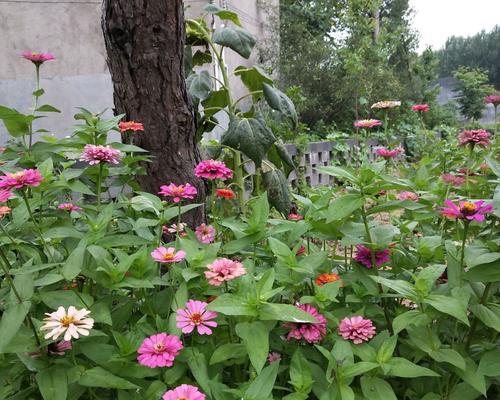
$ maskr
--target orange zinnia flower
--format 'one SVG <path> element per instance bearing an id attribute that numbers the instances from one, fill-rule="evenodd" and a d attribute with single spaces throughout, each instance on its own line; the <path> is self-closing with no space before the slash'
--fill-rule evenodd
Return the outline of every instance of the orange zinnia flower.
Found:
<path id="1" fill-rule="evenodd" d="M 340 276 L 338 274 L 332 273 L 325 273 L 318 275 L 315 280 L 315 283 L 320 287 L 327 283 L 335 282 L 340 280 Z"/>
<path id="2" fill-rule="evenodd" d="M 216 196 L 220 198 L 230 199 L 234 199 L 236 196 L 234 192 L 230 189 L 217 189 L 216 192 Z"/>

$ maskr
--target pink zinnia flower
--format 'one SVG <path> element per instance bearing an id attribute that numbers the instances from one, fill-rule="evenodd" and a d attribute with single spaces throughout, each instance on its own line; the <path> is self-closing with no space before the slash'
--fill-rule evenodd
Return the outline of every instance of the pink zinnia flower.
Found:
<path id="1" fill-rule="evenodd" d="M 1 219 L 6 215 L 7 215 L 11 212 L 11 208 L 7 206 L 0 206 L 0 219 Z"/>
<path id="2" fill-rule="evenodd" d="M 205 400 L 205 395 L 199 391 L 197 387 L 185 384 L 183 384 L 173 389 L 168 391 L 163 395 L 162 399 L 165 400 Z"/>
<path id="3" fill-rule="evenodd" d="M 486 147 L 490 145 L 490 136 L 489 132 L 483 129 L 476 130 L 466 130 L 461 132 L 458 137 L 460 146 L 472 145 L 473 146 L 477 145 L 482 147 Z"/>
<path id="4" fill-rule="evenodd" d="M 72 203 L 62 203 L 58 205 L 58 209 L 74 212 L 82 211 L 82 208 Z"/>
<path id="5" fill-rule="evenodd" d="M 207 225 L 203 223 L 196 228 L 195 233 L 196 236 L 201 243 L 208 244 L 213 242 L 215 238 L 216 232 L 215 228 L 211 225 Z"/>
<path id="6" fill-rule="evenodd" d="M 144 127 L 142 123 L 137 122 L 133 121 L 123 121 L 118 124 L 119 130 L 123 133 L 129 131 L 135 131 L 133 132 L 140 131 L 144 131 Z"/>
<path id="7" fill-rule="evenodd" d="M 445 183 L 456 186 L 460 186 L 464 184 L 465 182 L 465 178 L 461 176 L 454 175 L 449 173 L 448 173 L 441 175 L 441 178 Z"/>
<path id="8" fill-rule="evenodd" d="M 484 100 L 485 100 L 485 103 L 490 104 L 496 105 L 500 104 L 500 95 L 488 95 L 490 96 L 486 96 Z"/>
<path id="9" fill-rule="evenodd" d="M 303 220 L 304 217 L 301 215 L 293 213 L 290 213 L 287 218 L 288 220 L 292 220 L 296 221 Z"/>
<path id="10" fill-rule="evenodd" d="M 234 279 L 238 277 L 246 274 L 246 270 L 241 263 L 225 258 L 215 260 L 215 261 L 207 266 L 208 270 L 209 271 L 205 271 L 205 276 L 208 280 L 209 284 L 215 286 L 219 286 L 223 283 Z"/>
<path id="11" fill-rule="evenodd" d="M 166 234 L 176 234 L 178 230 L 179 232 L 179 236 L 184 237 L 188 235 L 185 231 L 186 226 L 187 228 L 187 224 L 182 222 L 179 224 L 179 228 L 177 228 L 177 224 L 173 224 L 169 226 L 165 225 L 162 228 L 163 233 Z"/>
<path id="12" fill-rule="evenodd" d="M 429 110 L 429 105 L 427 104 L 416 104 L 411 107 L 412 111 L 419 112 L 428 112 Z"/>
<path id="13" fill-rule="evenodd" d="M 59 355 L 61 356 L 65 354 L 65 352 L 72 349 L 72 342 L 63 340 L 57 343 L 55 343 L 49 344 L 48 349 L 50 354 L 55 355 Z"/>
<path id="14" fill-rule="evenodd" d="M 207 303 L 205 302 L 194 300 L 189 300 L 186 304 L 186 309 L 178 309 L 176 317 L 177 324 L 177 328 L 181 329 L 183 333 L 187 334 L 192 332 L 196 328 L 199 335 L 211 335 L 212 331 L 209 327 L 217 327 L 217 323 L 211 320 L 217 318 L 217 313 L 212 311 L 206 310 Z"/>
<path id="15" fill-rule="evenodd" d="M 371 250 L 367 247 L 363 245 L 359 244 L 360 245 L 356 245 L 356 253 L 354 257 L 354 260 L 360 263 L 366 267 L 371 268 L 373 267 L 372 263 L 372 259 Z M 385 263 L 390 261 L 390 251 L 388 248 L 383 250 L 378 250 L 374 251 L 375 261 L 377 267 L 378 267 Z"/>
<path id="16" fill-rule="evenodd" d="M 0 202 L 5 202 L 9 200 L 9 199 L 13 197 L 13 193 L 10 190 L 6 189 L 1 189 L 0 192 Z"/>
<path id="17" fill-rule="evenodd" d="M 183 199 L 193 199 L 197 193 L 197 189 L 193 186 L 188 183 L 184 185 L 175 185 L 173 182 L 168 185 L 161 185 L 159 194 L 166 197 L 172 197 L 174 202 L 174 203 L 178 203 Z"/>
<path id="18" fill-rule="evenodd" d="M 88 162 L 91 165 L 96 165 L 102 163 L 118 164 L 121 158 L 121 153 L 120 151 L 109 146 L 86 144 L 84 150 L 80 158 L 80 161 Z"/>
<path id="19" fill-rule="evenodd" d="M 201 161 L 195 168 L 195 176 L 200 177 L 211 180 L 218 179 L 224 180 L 232 178 L 233 172 L 231 169 L 227 168 L 224 162 L 210 159 Z"/>
<path id="20" fill-rule="evenodd" d="M 446 207 L 441 208 L 441 214 L 447 217 L 455 219 L 463 219 L 469 221 L 473 221 L 482 222 L 486 219 L 484 215 L 493 212 L 493 204 L 488 204 L 484 205 L 484 201 L 478 201 L 474 202 L 464 201 L 460 202 L 458 206 L 449 200 L 445 200 Z"/>
<path id="21" fill-rule="evenodd" d="M 151 252 L 151 255 L 154 260 L 160 263 L 173 263 L 182 261 L 186 257 L 186 252 L 182 250 L 176 251 L 176 249 L 172 247 L 167 248 L 162 245 Z"/>
<path id="22" fill-rule="evenodd" d="M 308 313 L 316 319 L 317 323 L 295 323 L 289 322 L 284 324 L 283 327 L 291 329 L 287 336 L 287 340 L 295 339 L 299 340 L 303 339 L 309 343 L 319 343 L 326 335 L 326 330 L 327 322 L 324 316 L 319 313 L 316 308 L 307 304 L 297 304 L 296 307 Z"/>
<path id="23" fill-rule="evenodd" d="M 53 60 L 56 58 L 50 53 L 46 53 L 32 52 L 26 51 L 22 53 L 21 52 L 21 57 L 26 59 L 32 62 L 36 65 L 40 65 L 47 61 Z"/>
<path id="24" fill-rule="evenodd" d="M 374 119 L 367 119 L 365 120 L 358 120 L 354 122 L 354 127 L 359 128 L 363 128 L 368 129 L 366 128 L 371 128 L 382 125 L 382 123 L 380 120 Z"/>
<path id="25" fill-rule="evenodd" d="M 158 333 L 160 334 L 152 335 L 144 340 L 138 350 L 139 356 L 137 357 L 138 363 L 149 368 L 164 367 L 171 367 L 175 358 L 183 347 L 181 340 L 176 336 L 172 335 L 168 335 L 165 333 Z"/>
<path id="26" fill-rule="evenodd" d="M 379 147 L 375 151 L 377 155 L 387 159 L 390 158 L 394 158 L 398 156 L 399 154 L 403 153 L 403 149 L 402 148 L 398 148 L 391 150 L 388 149 L 383 147 Z"/>
<path id="27" fill-rule="evenodd" d="M 344 318 L 341 322 L 339 326 L 338 333 L 346 340 L 352 340 L 354 344 L 360 344 L 365 341 L 369 341 L 376 333 L 376 329 L 373 325 L 372 320 L 364 319 L 360 316 L 355 316 L 350 318 Z"/>
<path id="28" fill-rule="evenodd" d="M 279 353 L 275 352 L 270 352 L 268 355 L 267 360 L 269 364 L 271 364 L 277 361 L 279 361 L 281 360 L 281 356 Z"/>
<path id="29" fill-rule="evenodd" d="M 14 173 L 8 173 L 4 176 L 0 176 L 0 189 L 12 190 L 13 189 L 20 189 L 26 187 L 34 187 L 39 186 L 43 179 L 42 175 L 38 170 L 34 169 L 27 169 Z"/>
<path id="30" fill-rule="evenodd" d="M 407 191 L 403 191 L 398 194 L 397 197 L 400 200 L 405 200 L 418 201 L 419 199 L 419 197 L 417 193 Z"/>

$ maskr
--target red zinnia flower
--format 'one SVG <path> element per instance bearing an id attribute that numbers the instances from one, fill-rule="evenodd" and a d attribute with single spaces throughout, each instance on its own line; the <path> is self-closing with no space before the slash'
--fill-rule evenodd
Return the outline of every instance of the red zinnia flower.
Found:
<path id="1" fill-rule="evenodd" d="M 429 110 L 429 105 L 427 104 L 416 104 L 411 107 L 413 111 L 418 112 L 428 112 Z"/>
<path id="2" fill-rule="evenodd" d="M 318 286 L 322 286 L 327 283 L 335 282 L 340 280 L 340 276 L 338 274 L 332 273 L 325 273 L 318 275 L 315 280 L 315 282 Z"/>
<path id="3" fill-rule="evenodd" d="M 477 130 L 466 130 L 461 132 L 458 137 L 460 146 L 473 145 L 477 145 L 482 147 L 486 147 L 490 145 L 490 136 L 489 132 L 483 129 L 479 129 Z"/>
<path id="4" fill-rule="evenodd" d="M 234 192 L 230 189 L 217 189 L 216 192 L 216 196 L 220 198 L 224 198 L 230 200 L 235 198 L 236 196 Z"/>
<path id="5" fill-rule="evenodd" d="M 490 104 L 496 105 L 500 104 L 500 95 L 490 95 L 485 97 L 485 103 Z"/>

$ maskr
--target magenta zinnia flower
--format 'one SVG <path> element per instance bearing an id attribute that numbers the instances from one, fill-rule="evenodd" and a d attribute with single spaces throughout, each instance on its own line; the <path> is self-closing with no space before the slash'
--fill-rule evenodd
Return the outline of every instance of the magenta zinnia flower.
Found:
<path id="1" fill-rule="evenodd" d="M 403 149 L 402 148 L 398 148 L 391 150 L 388 149 L 383 147 L 379 147 L 375 151 L 377 155 L 387 159 L 390 158 L 394 158 L 398 156 L 399 154 L 403 153 Z"/>
<path id="2" fill-rule="evenodd" d="M 429 105 L 427 104 L 416 104 L 411 107 L 412 111 L 419 112 L 428 112 L 429 110 Z"/>
<path id="3" fill-rule="evenodd" d="M 367 119 L 365 120 L 358 120 L 354 122 L 354 127 L 359 128 L 363 128 L 368 129 L 366 128 L 371 128 L 382 125 L 382 123 L 380 120 L 374 119 Z"/>
<path id="4" fill-rule="evenodd" d="M 490 96 L 486 96 L 484 100 L 485 100 L 485 103 L 490 104 L 496 105 L 500 104 L 500 95 L 488 95 Z"/>
<path id="5" fill-rule="evenodd" d="M 189 300 L 186 304 L 186 308 L 177 310 L 176 320 L 177 322 L 177 328 L 181 329 L 183 333 L 189 334 L 196 328 L 198 333 L 201 335 L 211 335 L 212 331 L 209 327 L 217 327 L 217 323 L 211 320 L 217 317 L 217 313 L 212 311 L 206 310 L 207 303 L 205 302 L 194 300 Z"/>
<path id="6" fill-rule="evenodd" d="M 72 212 L 74 211 L 75 212 L 82 211 L 82 208 L 72 203 L 62 203 L 58 205 L 58 209 L 64 210 Z"/>
<path id="7" fill-rule="evenodd" d="M 301 215 L 294 213 L 290 213 L 287 218 L 289 220 L 297 221 L 302 220 L 305 218 Z"/>
<path id="8" fill-rule="evenodd" d="M 13 197 L 13 193 L 10 190 L 6 189 L 1 189 L 0 192 L 0 202 L 5 202 L 9 200 L 9 199 Z"/>
<path id="9" fill-rule="evenodd" d="M 138 350 L 139 355 L 137 358 L 139 364 L 152 368 L 161 367 L 171 367 L 175 358 L 183 347 L 181 340 L 176 336 L 172 335 L 168 335 L 165 333 L 158 333 L 160 334 L 152 335 L 144 340 Z"/>
<path id="10" fill-rule="evenodd" d="M 208 270 L 209 271 L 205 271 L 205 276 L 208 280 L 209 284 L 215 286 L 219 286 L 223 283 L 234 279 L 238 277 L 246 274 L 246 270 L 241 263 L 225 258 L 215 260 L 215 261 L 207 266 Z"/>
<path id="11" fill-rule="evenodd" d="M 43 179 L 42 175 L 38 170 L 34 169 L 27 169 L 14 173 L 6 173 L 6 175 L 0 177 L 0 189 L 12 190 L 13 189 L 21 189 L 25 187 L 34 187 L 39 186 Z"/>
<path id="12" fill-rule="evenodd" d="M 373 267 L 372 263 L 372 259 L 371 250 L 367 247 L 363 245 L 359 244 L 360 245 L 356 245 L 356 253 L 354 257 L 354 260 L 360 263 L 366 267 L 371 268 Z M 378 267 L 385 263 L 390 261 L 390 249 L 385 249 L 383 250 L 375 250 L 374 253 L 376 266 Z"/>
<path id="13" fill-rule="evenodd" d="M 324 316 L 319 313 L 316 308 L 307 304 L 297 304 L 296 307 L 306 312 L 315 318 L 317 322 L 315 323 L 297 323 L 289 322 L 284 324 L 283 327 L 291 329 L 287 336 L 287 340 L 295 339 L 300 340 L 302 339 L 309 343 L 319 343 L 326 335 L 326 330 L 327 322 Z"/>
<path id="14" fill-rule="evenodd" d="M 96 165 L 102 163 L 118 164 L 121 158 L 121 153 L 120 151 L 109 146 L 86 144 L 84 150 L 80 158 L 80 161 L 88 162 L 91 165 Z"/>
<path id="15" fill-rule="evenodd" d="M 270 352 L 268 355 L 267 360 L 269 364 L 271 364 L 277 361 L 279 361 L 281 360 L 281 356 L 279 353 L 275 352 Z"/>
<path id="16" fill-rule="evenodd" d="M 151 255 L 154 260 L 161 263 L 173 263 L 182 261 L 186 257 L 186 252 L 182 250 L 176 251 L 176 249 L 172 247 L 167 248 L 162 245 L 151 252 Z"/>
<path id="17" fill-rule="evenodd" d="M 165 400 L 205 400 L 206 398 L 204 394 L 199 391 L 197 387 L 185 384 L 183 384 L 173 389 L 168 391 L 163 395 L 162 399 Z"/>
<path id="18" fill-rule="evenodd" d="M 472 145 L 473 146 L 477 145 L 482 147 L 486 147 L 490 145 L 490 136 L 489 132 L 483 129 L 476 130 L 466 130 L 461 132 L 458 137 L 460 146 Z"/>
<path id="19" fill-rule="evenodd" d="M 474 202 L 464 201 L 460 202 L 458 206 L 449 200 L 445 200 L 446 207 L 441 208 L 441 214 L 447 217 L 455 219 L 463 219 L 469 221 L 473 221 L 482 222 L 486 219 L 484 215 L 493 212 L 493 204 L 484 204 L 484 201 L 478 201 Z"/>
<path id="20" fill-rule="evenodd" d="M 465 182 L 465 178 L 461 176 L 454 175 L 449 173 L 448 173 L 441 175 L 441 178 L 445 183 L 456 186 L 460 186 L 464 184 Z"/>
<path id="21" fill-rule="evenodd" d="M 397 197 L 400 200 L 405 200 L 418 201 L 419 199 L 419 197 L 417 193 L 407 191 L 403 191 L 398 194 Z"/>
<path id="22" fill-rule="evenodd" d="M 170 185 L 161 185 L 159 194 L 166 197 L 172 197 L 174 202 L 174 203 L 178 203 L 183 199 L 193 199 L 197 193 L 197 189 L 193 186 L 188 183 L 184 185 L 177 185 L 173 183 L 168 184 Z"/>
<path id="23" fill-rule="evenodd" d="M 224 180 L 232 178 L 233 172 L 231 169 L 227 168 L 224 162 L 210 159 L 201 161 L 195 168 L 195 176 L 200 177 L 211 180 L 218 179 Z"/>
<path id="24" fill-rule="evenodd" d="M 213 242 L 215 238 L 216 232 L 215 228 L 211 225 L 207 225 L 203 223 L 196 228 L 195 233 L 196 236 L 201 243 L 208 244 Z"/>
<path id="25" fill-rule="evenodd" d="M 373 325 L 372 320 L 364 319 L 360 316 L 355 316 L 350 318 L 347 317 L 342 320 L 339 326 L 338 333 L 346 340 L 352 340 L 354 344 L 360 344 L 365 341 L 369 341 L 376 333 L 376 329 Z"/>
<path id="26" fill-rule="evenodd" d="M 26 51 L 22 53 L 21 52 L 21 57 L 26 59 L 32 62 L 36 65 L 40 65 L 47 61 L 53 60 L 56 58 L 50 53 L 46 53 L 32 52 Z"/>

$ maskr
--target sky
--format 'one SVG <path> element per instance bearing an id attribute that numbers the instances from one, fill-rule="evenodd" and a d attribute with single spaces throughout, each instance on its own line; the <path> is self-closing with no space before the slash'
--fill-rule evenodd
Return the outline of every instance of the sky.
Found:
<path id="1" fill-rule="evenodd" d="M 436 50 L 444 46 L 447 38 L 452 35 L 459 36 L 471 36 L 479 32 L 484 29 L 487 31 L 492 29 L 496 24 L 500 25 L 500 0 L 410 0 L 410 4 L 415 12 L 413 20 L 413 27 L 420 32 L 420 43 L 419 52 L 430 46 Z"/>

